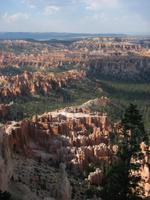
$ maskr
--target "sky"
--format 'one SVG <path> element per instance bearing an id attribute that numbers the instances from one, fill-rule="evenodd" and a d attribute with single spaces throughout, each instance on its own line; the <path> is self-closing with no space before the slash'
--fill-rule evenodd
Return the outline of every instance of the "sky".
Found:
<path id="1" fill-rule="evenodd" d="M 146 34 L 150 34 L 150 0 L 0 0 L 0 32 L 61 32 L 84 33 L 117 33 Z"/>

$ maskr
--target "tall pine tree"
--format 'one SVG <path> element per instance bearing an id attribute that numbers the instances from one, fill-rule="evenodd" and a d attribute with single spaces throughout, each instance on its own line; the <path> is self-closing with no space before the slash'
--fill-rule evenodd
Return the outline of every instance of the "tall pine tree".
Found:
<path id="1" fill-rule="evenodd" d="M 134 173 L 135 172 L 139 169 L 140 165 L 138 162 L 133 162 L 134 159 L 134 161 L 142 159 L 142 155 L 140 149 L 140 145 L 142 141 L 146 141 L 147 137 L 144 129 L 144 125 L 142 119 L 142 117 L 139 112 L 136 105 L 130 104 L 128 108 L 125 111 L 122 121 L 123 130 L 122 133 L 118 139 L 119 143 L 118 144 L 120 150 L 118 155 L 120 159 L 120 160 L 119 164 L 118 164 L 111 169 L 106 178 L 105 185 L 104 184 L 103 198 L 106 200 L 137 200 L 142 199 L 141 196 L 142 189 L 139 186 L 140 176 L 135 176 Z"/>

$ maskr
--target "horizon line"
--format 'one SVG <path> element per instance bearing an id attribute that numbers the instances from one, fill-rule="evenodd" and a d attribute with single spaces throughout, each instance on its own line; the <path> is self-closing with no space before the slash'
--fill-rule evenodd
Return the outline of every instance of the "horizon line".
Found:
<path id="1" fill-rule="evenodd" d="M 121 33 L 117 32 L 106 32 L 102 33 L 98 32 L 97 33 L 83 32 L 69 32 L 61 31 L 63 32 L 57 31 L 0 31 L 0 33 L 41 33 L 39 34 L 48 33 L 52 33 L 67 34 L 81 34 L 96 35 L 101 35 L 99 34 L 103 35 L 106 34 L 111 35 L 109 34 L 114 35 L 112 34 L 117 35 L 144 35 L 142 34 L 146 35 L 150 35 L 150 32 L 146 33 L 148 32 L 142 32 L 144 33 L 140 32 L 129 32 L 125 33 L 119 32 Z"/>

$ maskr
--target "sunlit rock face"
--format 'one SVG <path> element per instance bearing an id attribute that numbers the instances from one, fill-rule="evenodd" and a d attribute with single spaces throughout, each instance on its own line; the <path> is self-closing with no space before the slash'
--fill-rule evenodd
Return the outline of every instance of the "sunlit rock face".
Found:
<path id="1" fill-rule="evenodd" d="M 12 152 L 31 158 L 37 157 L 43 160 L 50 160 L 55 166 L 62 162 L 66 163 L 67 167 L 73 171 L 71 172 L 83 173 L 86 168 L 91 162 L 95 163 L 99 162 L 102 168 L 105 168 L 106 172 L 108 170 L 110 164 L 116 162 L 116 158 L 115 153 L 113 147 L 109 143 L 110 132 L 111 132 L 113 128 L 112 124 L 108 120 L 106 114 L 96 113 L 90 113 L 86 110 L 75 108 L 66 108 L 66 109 L 44 114 L 40 116 L 33 116 L 32 120 L 24 120 L 20 122 L 16 123 L 8 123 L 4 126 L 5 134 L 7 134 L 10 145 L 9 146 Z M 47 155 L 43 153 L 47 151 Z"/>
<path id="2" fill-rule="evenodd" d="M 149 158 L 150 159 L 149 155 L 148 151 L 149 153 L 149 148 L 143 141 L 141 144 L 141 150 L 143 154 L 144 158 L 142 161 L 143 164 L 142 165 L 140 170 L 141 180 L 142 178 L 141 183 L 141 184 L 144 190 L 144 194 L 146 197 L 150 197 L 150 162 Z"/>
<path id="3" fill-rule="evenodd" d="M 110 165 L 116 162 L 116 155 L 113 146 L 109 145 L 109 139 L 113 126 L 109 121 L 106 114 L 98 113 L 92 113 L 88 110 L 80 108 L 65 108 L 65 109 L 43 114 L 39 116 L 33 116 L 31 120 L 27 119 L 19 122 L 8 122 L 2 126 L 0 133 L 1 138 L 0 139 L 0 190 L 4 191 L 8 189 L 9 182 L 14 183 L 19 187 L 18 184 L 28 187 L 32 186 L 33 189 L 40 186 L 47 189 L 44 193 L 42 188 L 38 189 L 39 200 L 44 199 L 42 198 L 51 196 L 57 199 L 71 200 L 71 186 L 63 165 L 61 165 L 60 175 L 58 178 L 58 186 L 55 182 L 57 177 L 52 178 L 53 185 L 50 184 L 50 177 L 47 181 L 45 176 L 53 176 L 47 169 L 47 164 L 42 163 L 48 163 L 52 166 L 57 169 L 60 163 L 65 163 L 67 170 L 69 170 L 72 175 L 82 175 L 86 173 L 88 175 L 86 171 L 90 164 L 99 163 L 100 168 L 107 172 Z M 100 185 L 104 176 L 102 172 L 97 170 L 94 173 L 89 175 L 89 180 L 91 184 Z M 37 171 L 33 170 L 36 166 Z M 41 170 L 47 171 L 43 173 Z M 32 170 L 32 165 L 34 166 Z"/>
<path id="4" fill-rule="evenodd" d="M 100 149 L 104 148 L 107 155 L 113 150 L 107 148 L 109 133 L 112 129 L 112 125 L 108 122 L 106 114 L 96 113 L 98 114 L 87 113 L 81 109 L 80 110 L 74 109 L 68 110 L 66 109 L 58 111 L 44 114 L 40 116 L 35 116 L 30 120 L 24 120 L 18 123 L 14 124 L 6 124 L 5 126 L 6 132 L 9 132 L 12 145 L 16 151 L 22 151 L 28 154 L 28 151 L 34 149 L 32 143 L 33 141 L 36 145 L 40 147 L 47 148 L 50 153 L 54 152 L 55 154 L 59 154 L 60 149 L 64 150 L 64 148 L 69 149 L 73 148 L 77 151 L 79 147 L 83 152 L 85 147 L 85 149 L 91 146 L 91 148 L 95 146 L 95 151 L 93 148 L 93 155 L 98 156 Z M 59 151 L 55 152 L 55 148 L 60 147 Z M 99 146 L 99 145 L 104 143 L 104 145 Z"/>
<path id="5" fill-rule="evenodd" d="M 103 177 L 103 173 L 98 167 L 95 171 L 90 173 L 88 177 L 88 179 L 91 185 L 95 185 L 98 186 L 102 184 Z"/>
<path id="6" fill-rule="evenodd" d="M 25 71 L 22 75 L 10 76 L 0 76 L 0 81 L 2 84 L 0 88 L 0 95 L 2 99 L 2 100 L 7 99 L 11 99 L 19 97 L 24 97 L 24 96 L 41 94 L 42 95 L 50 95 L 52 90 L 68 86 L 66 85 L 72 80 L 77 80 L 85 78 L 86 74 L 84 71 L 71 70 L 66 72 L 58 74 L 54 74 L 52 73 L 46 74 L 38 72 L 34 73 L 30 73 Z"/>

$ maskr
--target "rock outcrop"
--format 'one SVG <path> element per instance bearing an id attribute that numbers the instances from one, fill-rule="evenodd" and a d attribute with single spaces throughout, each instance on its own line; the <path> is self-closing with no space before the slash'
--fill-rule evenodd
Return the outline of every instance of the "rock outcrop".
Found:
<path id="1" fill-rule="evenodd" d="M 148 151 L 149 153 L 149 148 L 145 143 L 141 143 L 141 150 L 143 154 L 144 158 L 142 161 L 142 165 L 140 171 L 141 179 L 142 179 L 140 184 L 141 184 L 144 190 L 144 194 L 146 197 L 150 197 L 150 160 L 149 155 Z"/>
<path id="2" fill-rule="evenodd" d="M 24 120 L 18 123 L 8 124 L 5 125 L 5 130 L 7 134 L 8 132 L 12 151 L 29 156 L 36 155 L 36 150 L 43 148 L 51 154 L 51 158 L 53 163 L 57 163 L 64 162 L 72 168 L 83 172 L 85 166 L 86 166 L 91 162 L 103 161 L 106 165 L 113 162 L 113 156 L 114 155 L 112 148 L 108 146 L 109 142 L 109 134 L 112 130 L 112 126 L 107 119 L 107 115 L 98 113 L 94 114 L 86 112 L 86 110 L 78 109 L 67 108 L 67 109 L 62 110 L 41 115 L 42 116 L 34 116 L 32 120 Z"/>
<path id="3" fill-rule="evenodd" d="M 103 174 L 102 169 L 101 171 L 98 167 L 95 171 L 90 173 L 88 177 L 88 179 L 91 185 L 93 185 L 100 186 L 102 183 L 103 178 Z"/>
<path id="4" fill-rule="evenodd" d="M 0 191 L 4 192 L 5 191 L 8 189 L 8 185 L 13 174 L 13 169 L 12 158 L 11 154 L 12 154 L 10 147 L 9 141 L 9 137 L 0 126 Z"/>

